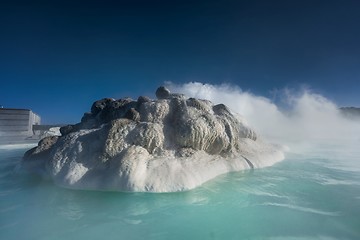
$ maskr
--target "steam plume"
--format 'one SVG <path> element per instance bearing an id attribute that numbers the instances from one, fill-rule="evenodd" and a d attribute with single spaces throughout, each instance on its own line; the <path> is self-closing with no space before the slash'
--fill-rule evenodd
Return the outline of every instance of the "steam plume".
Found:
<path id="1" fill-rule="evenodd" d="M 246 91 L 242 91 L 240 87 L 226 84 L 217 85 L 205 84 L 197 82 L 192 82 L 180 85 L 169 82 L 166 85 L 174 92 L 179 92 L 184 93 L 190 97 L 208 99 L 216 103 L 224 103 L 234 111 L 245 117 L 250 125 L 262 135 L 271 141 L 290 146 L 293 149 L 298 149 L 305 146 L 315 148 L 314 146 L 334 144 L 342 146 L 357 145 L 360 143 L 360 121 L 356 121 L 348 119 L 342 116 L 337 105 L 325 97 L 309 90 L 302 90 L 297 92 L 286 90 L 281 91 L 281 96 L 287 108 L 284 110 L 268 98 L 262 96 L 258 96 Z"/>

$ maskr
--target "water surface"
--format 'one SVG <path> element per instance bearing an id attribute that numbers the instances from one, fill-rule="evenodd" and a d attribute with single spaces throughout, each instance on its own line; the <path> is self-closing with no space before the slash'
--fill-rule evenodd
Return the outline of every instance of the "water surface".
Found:
<path id="1" fill-rule="evenodd" d="M 52 182 L 35 177 L 18 170 L 17 166 L 24 152 L 30 146 L 23 146 L 19 148 L 0 147 L 0 239 L 16 239 L 78 239 L 187 239 L 360 239 L 360 170 L 358 153 L 337 154 L 326 154 L 330 157 L 324 157 L 320 154 L 287 154 L 286 160 L 271 167 L 252 171 L 232 173 L 221 176 L 192 191 L 173 193 L 128 193 L 68 190 L 55 186 Z"/>

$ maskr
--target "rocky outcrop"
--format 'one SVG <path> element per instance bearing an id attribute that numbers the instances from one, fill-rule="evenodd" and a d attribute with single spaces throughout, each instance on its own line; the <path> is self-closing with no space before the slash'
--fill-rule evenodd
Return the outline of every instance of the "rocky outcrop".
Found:
<path id="1" fill-rule="evenodd" d="M 342 107 L 339 109 L 341 114 L 345 117 L 350 118 L 348 119 L 359 120 L 360 118 L 360 108 L 354 107 Z"/>
<path id="2" fill-rule="evenodd" d="M 141 95 L 137 101 L 127 98 L 116 100 L 111 98 L 107 98 L 94 102 L 90 112 L 84 114 L 80 123 L 60 128 L 62 136 L 43 139 L 36 148 L 30 150 L 24 155 L 23 166 L 32 171 L 50 176 L 59 185 L 72 188 L 129 191 L 149 191 L 158 192 L 179 191 L 193 188 L 218 175 L 231 171 L 268 166 L 283 159 L 283 153 L 273 146 L 262 141 L 253 130 L 246 125 L 243 119 L 233 113 L 223 104 L 213 105 L 210 101 L 186 97 L 180 94 L 171 94 L 169 90 L 162 86 L 156 91 L 157 101 Z"/>

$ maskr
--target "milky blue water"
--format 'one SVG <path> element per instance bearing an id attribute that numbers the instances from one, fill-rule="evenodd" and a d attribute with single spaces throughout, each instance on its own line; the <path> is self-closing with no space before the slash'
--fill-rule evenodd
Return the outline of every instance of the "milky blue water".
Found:
<path id="1" fill-rule="evenodd" d="M 15 149 L 1 148 L 0 153 L 0 239 L 8 240 L 15 239 L 75 239 L 79 240 L 100 239 L 310 239 L 360 239 L 360 170 L 358 153 L 325 157 L 315 154 L 303 155 L 288 153 L 286 160 L 271 167 L 252 171 L 233 173 L 221 176 L 192 191 L 166 194 L 76 191 L 57 187 L 50 181 L 46 181 L 15 170 L 26 148 Z"/>

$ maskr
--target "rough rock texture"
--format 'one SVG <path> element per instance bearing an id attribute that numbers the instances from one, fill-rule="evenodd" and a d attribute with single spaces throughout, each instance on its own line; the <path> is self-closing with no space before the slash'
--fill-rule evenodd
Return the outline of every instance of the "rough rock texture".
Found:
<path id="1" fill-rule="evenodd" d="M 187 190 L 193 188 L 218 175 L 231 171 L 268 166 L 284 158 L 283 153 L 274 146 L 261 141 L 253 130 L 248 127 L 240 117 L 234 114 L 223 104 L 213 105 L 210 101 L 186 97 L 180 94 L 171 94 L 168 89 L 161 87 L 156 92 L 157 100 L 152 100 L 148 97 L 140 96 L 137 101 L 127 98 L 117 100 L 108 98 L 97 101 L 91 106 L 91 112 L 85 113 L 79 124 L 66 126 L 61 128 L 62 137 L 49 137 L 42 140 L 37 147 L 26 152 L 22 163 L 26 169 L 51 177 L 59 185 L 72 188 L 129 191 L 144 191 L 163 192 Z"/>

